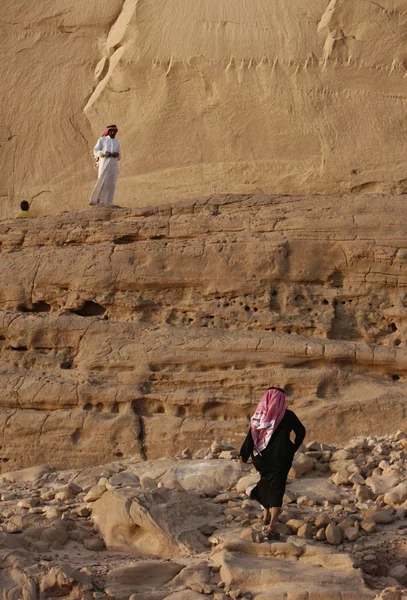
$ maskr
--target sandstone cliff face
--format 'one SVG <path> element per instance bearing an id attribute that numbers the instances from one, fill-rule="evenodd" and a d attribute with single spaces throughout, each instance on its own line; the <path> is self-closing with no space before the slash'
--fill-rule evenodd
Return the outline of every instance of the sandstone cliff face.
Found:
<path id="1" fill-rule="evenodd" d="M 238 446 L 263 389 L 274 383 L 285 387 L 291 404 L 307 425 L 309 438 L 339 442 L 361 433 L 378 434 L 398 429 L 405 416 L 407 356 L 406 341 L 406 218 L 404 197 L 213 197 L 177 205 L 139 210 L 97 209 L 45 218 L 4 222 L 0 227 L 1 251 L 0 289 L 1 425 L 2 462 L 5 469 L 49 462 L 57 466 L 95 464 L 130 455 L 154 458 L 209 445 L 214 438 L 228 439 Z"/>
<path id="2" fill-rule="evenodd" d="M 71 0 L 29 3 L 22 0 L 6 0 L 1 13 L 2 41 L 0 120 L 1 217 L 13 216 L 20 198 L 34 199 L 34 207 L 41 215 L 85 206 L 96 177 L 90 152 L 107 122 L 117 121 L 124 151 L 116 203 L 125 206 L 143 206 L 216 193 L 328 193 L 340 191 L 404 193 L 407 179 L 404 141 L 407 1 L 387 0 L 380 2 L 350 2 L 346 0 L 275 0 L 198 0 L 192 3 L 177 0 L 90 0 L 83 5 Z"/>

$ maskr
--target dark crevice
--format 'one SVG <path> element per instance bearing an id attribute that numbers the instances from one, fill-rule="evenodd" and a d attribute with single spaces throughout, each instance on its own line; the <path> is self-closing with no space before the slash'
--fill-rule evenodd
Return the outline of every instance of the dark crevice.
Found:
<path id="1" fill-rule="evenodd" d="M 121 245 L 130 244 L 136 242 L 138 239 L 138 235 L 127 234 L 129 235 L 124 235 L 113 239 L 113 243 L 117 245 Z"/>
<path id="2" fill-rule="evenodd" d="M 104 307 L 92 301 L 86 301 L 80 309 L 74 310 L 70 310 L 69 312 L 76 314 L 80 316 L 87 317 L 102 316 L 105 314 L 106 310 Z"/>
<path id="3" fill-rule="evenodd" d="M 51 305 L 44 301 L 39 301 L 35 303 L 30 307 L 28 307 L 24 305 L 19 305 L 17 306 L 17 310 L 21 312 L 26 313 L 32 312 L 37 313 L 50 312 L 51 310 Z"/>

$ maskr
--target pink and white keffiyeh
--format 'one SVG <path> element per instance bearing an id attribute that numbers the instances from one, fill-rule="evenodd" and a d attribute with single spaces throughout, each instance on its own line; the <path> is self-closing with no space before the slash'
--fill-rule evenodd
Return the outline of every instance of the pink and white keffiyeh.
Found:
<path id="1" fill-rule="evenodd" d="M 266 448 L 275 430 L 285 415 L 286 409 L 286 398 L 284 392 L 277 388 L 270 388 L 263 396 L 254 414 L 251 419 L 251 432 L 255 450 L 260 453 Z"/>

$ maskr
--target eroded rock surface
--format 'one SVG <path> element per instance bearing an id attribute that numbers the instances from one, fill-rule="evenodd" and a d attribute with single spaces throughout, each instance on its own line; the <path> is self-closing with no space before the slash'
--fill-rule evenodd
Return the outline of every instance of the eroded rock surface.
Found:
<path id="1" fill-rule="evenodd" d="M 10 471 L 30 465 L 75 466 L 106 463 L 123 456 L 173 456 L 187 448 L 209 454 L 212 439 L 229 440 L 240 446 L 248 420 L 264 389 L 274 383 L 285 387 L 291 405 L 304 421 L 310 437 L 329 443 L 348 439 L 353 435 L 397 431 L 405 415 L 407 354 L 406 339 L 405 197 L 243 197 L 214 197 L 178 205 L 141 210 L 92 210 L 21 222 L 11 221 L 1 224 L 0 317 L 0 354 L 2 374 L 0 433 L 2 470 Z M 340 457 L 335 468 L 343 478 Z"/>

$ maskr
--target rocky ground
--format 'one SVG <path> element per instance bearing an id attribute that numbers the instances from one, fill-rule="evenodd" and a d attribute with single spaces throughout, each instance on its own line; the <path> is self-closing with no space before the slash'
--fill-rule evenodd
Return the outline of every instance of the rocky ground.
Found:
<path id="1" fill-rule="evenodd" d="M 407 600 L 407 558 L 407 483 L 405 476 L 407 434 L 400 431 L 393 436 L 357 438 L 340 448 L 312 441 L 297 452 L 291 472 L 279 525 L 281 542 L 264 542 L 260 506 L 246 496 L 257 477 L 251 466 L 238 464 L 236 451 L 229 443 L 215 441 L 210 448 L 203 448 L 192 456 L 188 449 L 175 458 L 152 461 L 129 459 L 90 469 L 63 471 L 44 466 L 3 474 L 0 480 L 0 598 L 6 600 L 39 600 L 51 598 L 133 600 L 224 600 L 240 598 L 263 600 L 359 600 L 379 598 L 385 600 Z"/>

